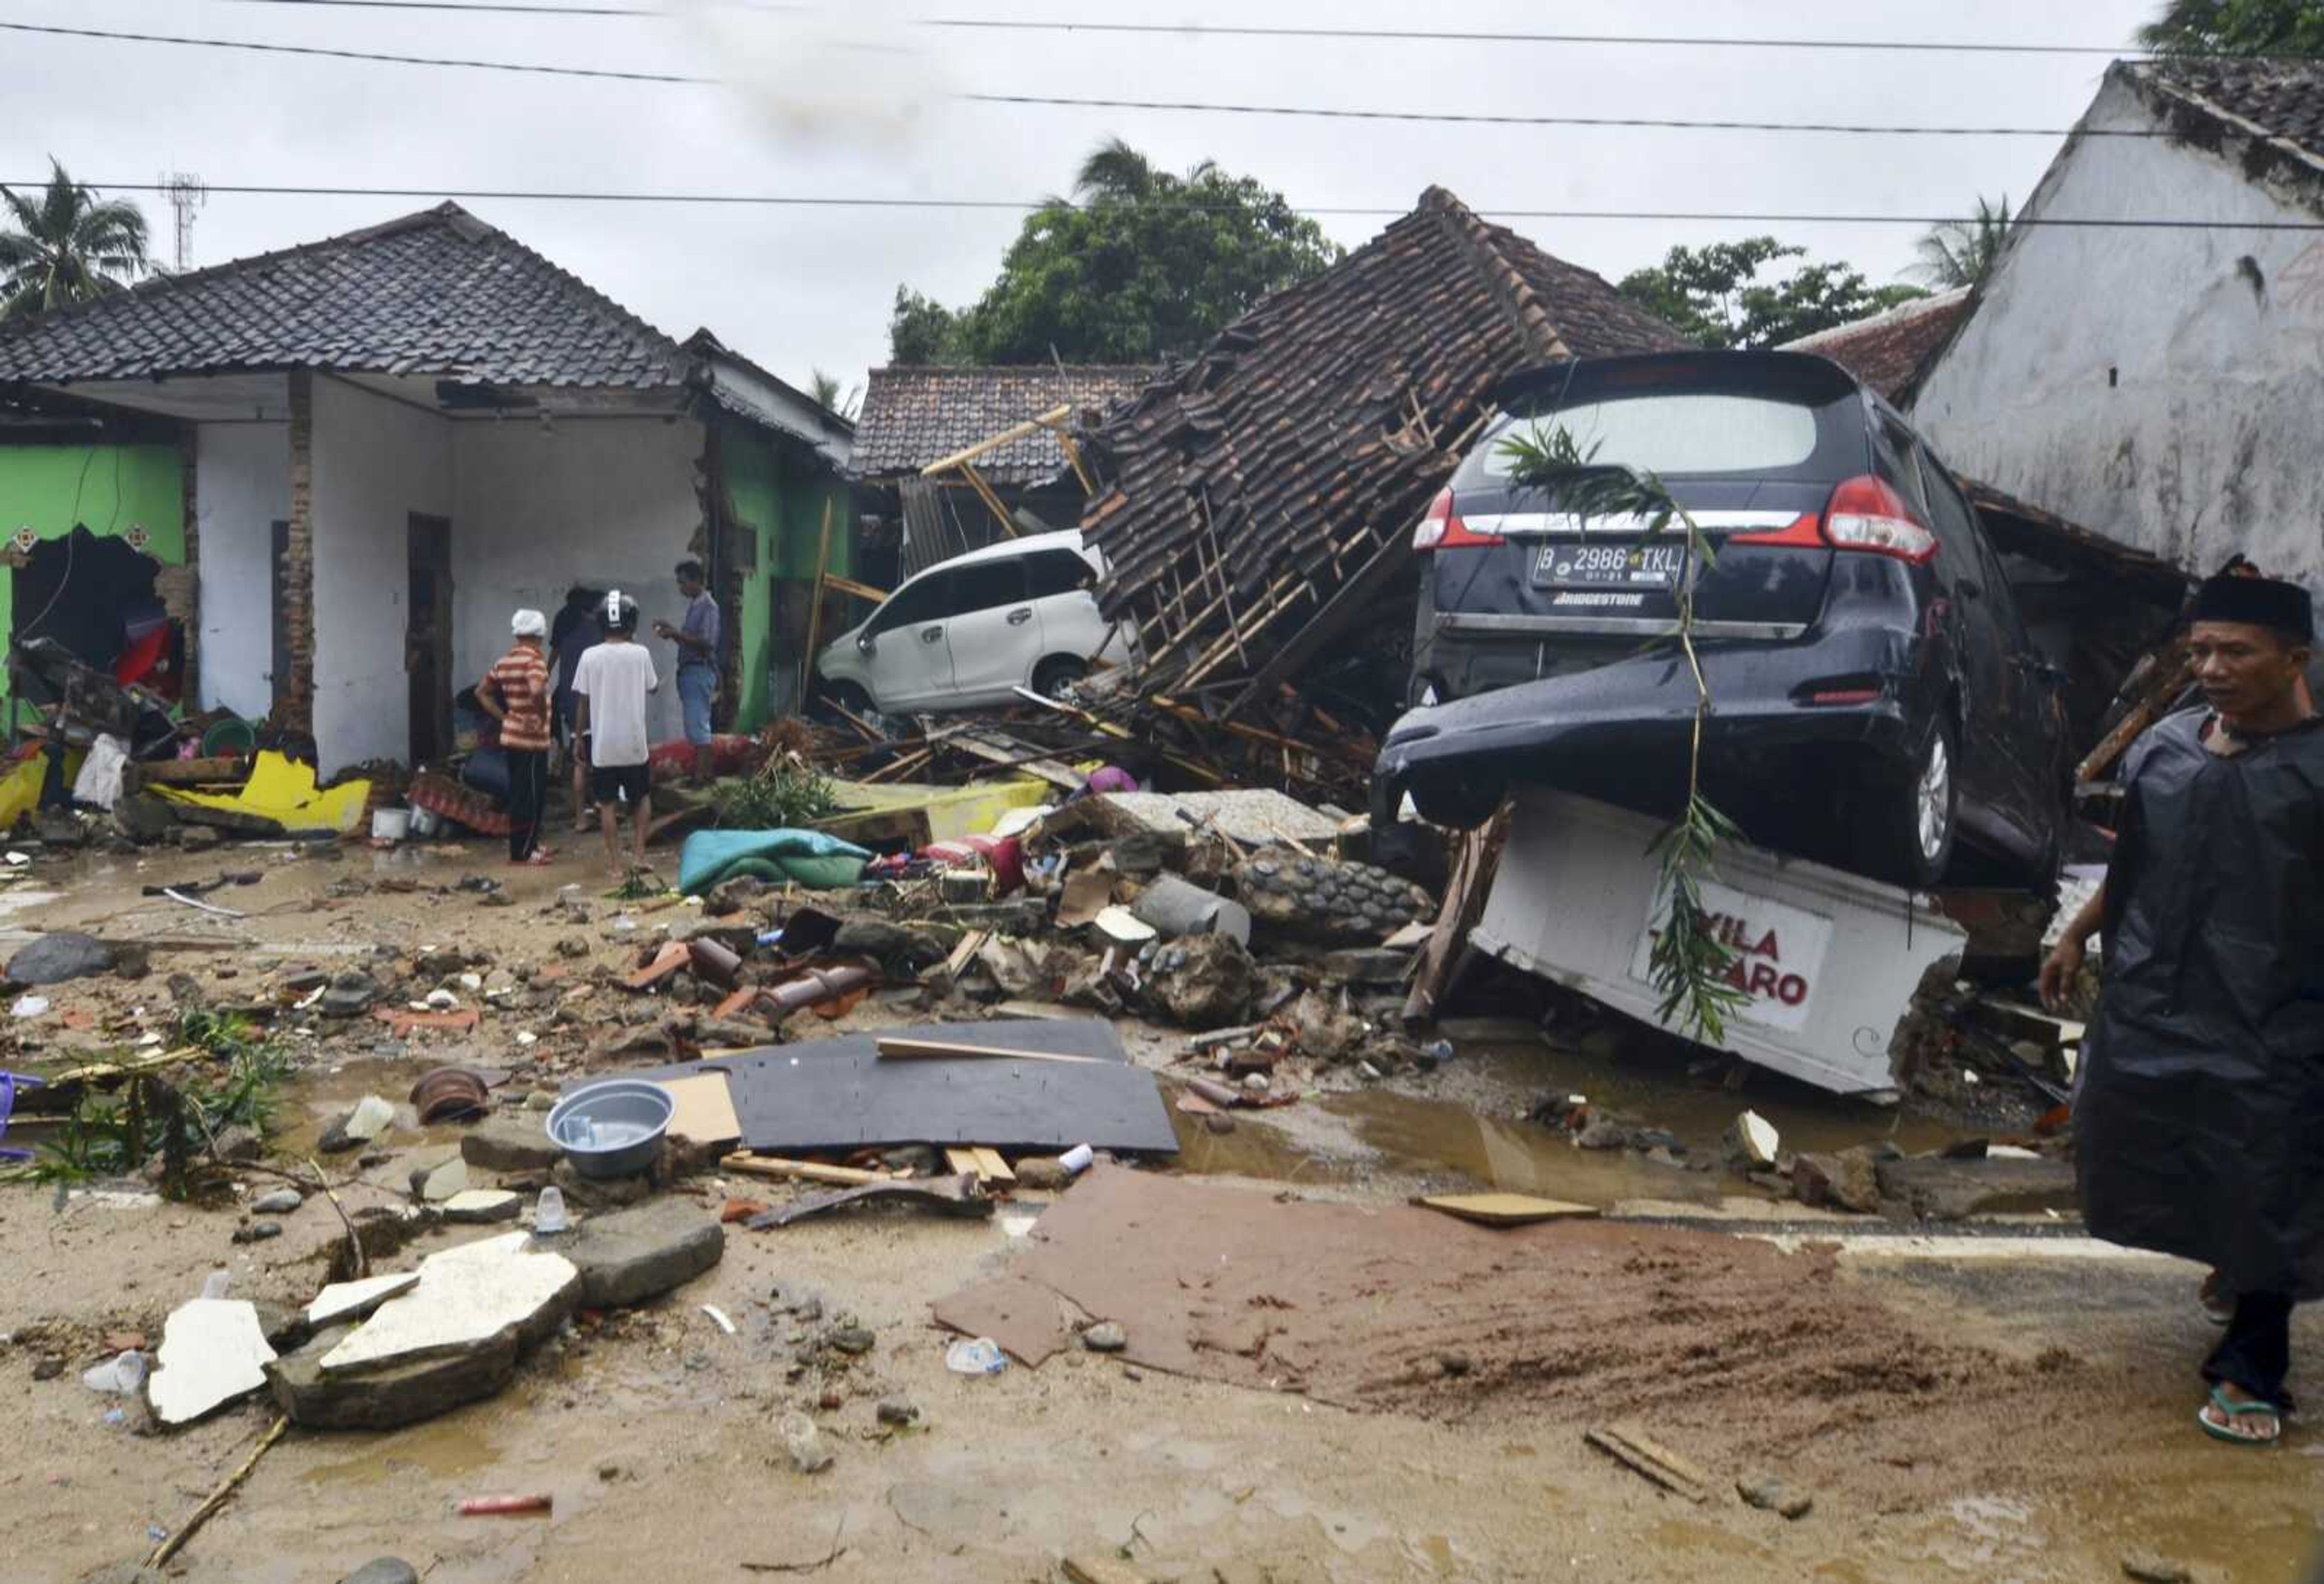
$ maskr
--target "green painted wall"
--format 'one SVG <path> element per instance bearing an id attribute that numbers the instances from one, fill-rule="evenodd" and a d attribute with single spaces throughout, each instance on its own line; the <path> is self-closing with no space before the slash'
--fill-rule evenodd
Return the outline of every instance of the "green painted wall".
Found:
<path id="1" fill-rule="evenodd" d="M 830 468 L 776 445 L 755 428 L 730 422 L 721 430 L 719 457 L 737 532 L 750 532 L 756 543 L 755 566 L 742 577 L 738 611 L 728 613 L 740 632 L 735 729 L 753 732 L 769 718 L 789 714 L 796 700 L 796 668 L 805 643 L 806 590 L 814 578 L 825 504 L 832 508 L 832 545 L 827 571 L 842 576 L 853 576 L 852 514 L 847 486 Z M 780 697 L 770 696 L 770 668 L 792 677 L 791 689 Z"/>
<path id="2" fill-rule="evenodd" d="M 165 565 L 182 565 L 185 559 L 183 457 L 178 447 L 164 445 L 0 446 L 0 539 L 11 539 L 26 525 L 42 539 L 62 539 L 78 523 L 98 536 L 127 536 L 133 525 L 142 525 L 148 538 L 143 551 Z M 14 632 L 14 576 L 0 576 L 0 635 Z M 0 674 L 0 700 L 6 699 L 5 674 Z"/>

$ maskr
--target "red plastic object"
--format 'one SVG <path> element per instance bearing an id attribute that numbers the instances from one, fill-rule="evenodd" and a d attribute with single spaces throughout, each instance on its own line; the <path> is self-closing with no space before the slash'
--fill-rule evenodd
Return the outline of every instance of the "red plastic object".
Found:
<path id="1" fill-rule="evenodd" d="M 458 1503 L 457 1511 L 461 1515 L 502 1515 L 549 1513 L 553 1507 L 553 1497 L 546 1493 L 539 1494 L 480 1497 L 463 1499 Z"/>

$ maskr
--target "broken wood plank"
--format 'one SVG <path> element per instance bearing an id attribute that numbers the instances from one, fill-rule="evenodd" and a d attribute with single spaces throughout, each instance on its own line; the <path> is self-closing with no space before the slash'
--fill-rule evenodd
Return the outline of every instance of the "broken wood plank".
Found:
<path id="1" fill-rule="evenodd" d="M 976 1150 L 970 1147 L 945 1147 L 943 1152 L 948 1168 L 956 1174 L 980 1174 L 980 1165 Z"/>
<path id="2" fill-rule="evenodd" d="M 862 1169 L 775 1156 L 761 1156 L 738 1152 L 721 1158 L 722 1168 L 744 1174 L 782 1180 L 803 1180 L 845 1186 L 859 1186 L 893 1181 L 891 1174 L 884 1171 Z"/>
<path id="3" fill-rule="evenodd" d="M 988 1183 L 1013 1184 L 1017 1179 L 1013 1170 L 998 1151 L 989 1147 L 978 1146 L 969 1152 L 976 1163 L 976 1174 Z"/>
<path id="4" fill-rule="evenodd" d="M 1601 1213 L 1598 1207 L 1510 1193 L 1421 1196 L 1416 1203 L 1481 1225 L 1505 1227 L 1527 1225 L 1553 1220 L 1596 1217 Z"/>
<path id="5" fill-rule="evenodd" d="M 831 1193 L 812 1196 L 750 1219 L 744 1225 L 752 1229 L 777 1228 L 849 1204 L 874 1201 L 896 1201 L 919 1206 L 945 1215 L 968 1219 L 990 1217 L 995 1202 L 980 1193 L 974 1176 L 965 1175 L 922 1180 L 885 1180 Z"/>
<path id="6" fill-rule="evenodd" d="M 804 713 L 809 701 L 821 628 L 823 602 L 828 573 L 833 510 L 833 501 L 827 494 L 823 506 L 820 538 L 811 596 L 806 644 L 800 667 L 800 677 L 795 713 Z"/>
<path id="7" fill-rule="evenodd" d="M 1148 1575 L 1129 1562 L 1101 1555 L 1093 1554 L 1083 1556 L 1069 1556 L 1064 1559 L 1062 1566 L 1066 1578 L 1074 1584 L 1151 1584 Z"/>
<path id="8" fill-rule="evenodd" d="M 986 1058 L 1084 1064 L 1102 1062 L 1102 1058 L 1051 1052 L 882 1035 L 876 1039 L 875 1048 L 878 1058 L 927 1060 Z"/>
<path id="9" fill-rule="evenodd" d="M 1653 1441 L 1633 1423 L 1618 1423 L 1584 1432 L 1585 1441 L 1662 1488 L 1698 1505 L 1708 1499 L 1713 1487 L 1707 1473 L 1686 1459 Z"/>

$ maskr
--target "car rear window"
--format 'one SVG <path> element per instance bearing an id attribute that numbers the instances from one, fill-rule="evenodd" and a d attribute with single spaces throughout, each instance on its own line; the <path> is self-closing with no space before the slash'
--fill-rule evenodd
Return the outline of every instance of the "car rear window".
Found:
<path id="1" fill-rule="evenodd" d="M 1512 433 L 1537 424 L 1545 429 L 1561 426 L 1573 436 L 1582 454 L 1595 463 L 1638 467 L 1664 475 L 1767 472 L 1800 466 L 1814 456 L 1819 439 L 1817 408 L 1760 396 L 1698 392 L 1639 395 L 1507 418 L 1495 427 L 1463 470 L 1475 481 L 1508 479 L 1512 463 L 1500 444 Z"/>

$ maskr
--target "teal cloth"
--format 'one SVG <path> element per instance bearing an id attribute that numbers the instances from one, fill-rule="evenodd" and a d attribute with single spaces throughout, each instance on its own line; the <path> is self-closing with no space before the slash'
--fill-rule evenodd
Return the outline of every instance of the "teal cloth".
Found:
<path id="1" fill-rule="evenodd" d="M 678 888 L 686 895 L 699 895 L 737 873 L 787 879 L 829 889 L 854 883 L 872 852 L 825 833 L 793 829 L 764 831 L 712 830 L 694 833 L 686 838 L 680 855 Z"/>

